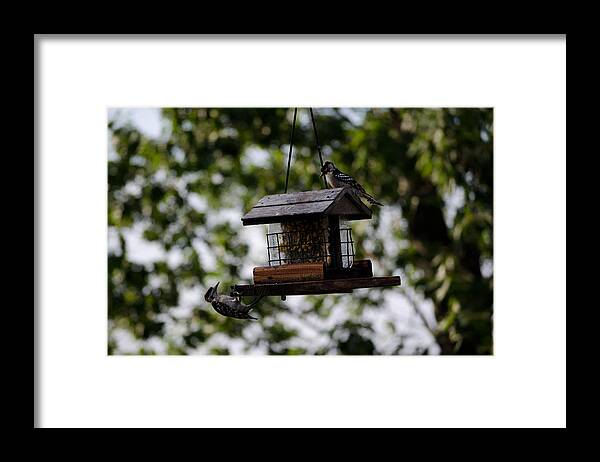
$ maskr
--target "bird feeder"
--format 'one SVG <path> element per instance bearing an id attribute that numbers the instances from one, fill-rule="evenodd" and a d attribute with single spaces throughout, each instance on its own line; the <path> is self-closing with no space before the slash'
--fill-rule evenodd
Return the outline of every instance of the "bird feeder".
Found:
<path id="1" fill-rule="evenodd" d="M 244 226 L 268 224 L 266 237 L 268 265 L 253 269 L 253 284 L 238 284 L 231 288 L 241 296 L 278 296 L 314 294 L 349 293 L 355 289 L 394 286 L 401 284 L 400 276 L 382 277 L 373 277 L 371 260 L 355 260 L 355 243 L 353 242 L 349 221 L 371 219 L 372 211 L 348 188 L 336 188 L 265 196 L 241 219 Z"/>

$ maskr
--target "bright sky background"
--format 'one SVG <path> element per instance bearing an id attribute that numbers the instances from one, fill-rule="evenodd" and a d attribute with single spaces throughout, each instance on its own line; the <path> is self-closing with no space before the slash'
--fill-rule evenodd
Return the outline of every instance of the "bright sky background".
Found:
<path id="1" fill-rule="evenodd" d="M 363 316 L 372 323 L 375 333 L 374 342 L 380 351 L 393 351 L 398 340 L 398 332 L 408 332 L 412 335 L 404 341 L 408 350 L 413 346 L 429 347 L 432 354 L 439 354 L 439 348 L 430 334 L 416 315 L 406 296 L 397 290 L 385 290 L 385 305 L 366 309 Z M 130 123 L 146 136 L 155 139 L 166 139 L 169 134 L 160 112 L 160 108 L 116 108 L 108 110 L 108 117 L 119 124 Z M 142 236 L 143 227 L 134 227 L 124 232 L 129 260 L 146 265 L 166 257 L 169 264 L 177 265 L 182 257 L 178 248 L 167 253 L 158 243 L 145 241 Z M 253 266 L 265 265 L 264 226 L 241 227 L 240 237 L 249 244 L 249 254 L 240 275 L 251 282 Z M 326 339 L 316 338 L 316 331 L 310 324 L 330 325 L 344 320 L 347 316 L 342 305 L 333 308 L 331 317 L 325 322 L 315 316 L 307 324 L 299 323 L 297 318 L 282 311 L 280 321 L 297 329 L 305 342 L 325 343 Z M 114 334 L 119 352 L 136 352 L 141 345 L 160 354 L 166 353 L 166 345 L 156 337 L 145 342 L 137 341 L 127 330 L 117 330 Z M 171 315 L 183 320 L 191 317 L 193 309 L 203 297 L 206 287 L 180 289 L 179 305 L 171 310 Z M 232 353 L 241 352 L 243 342 L 214 335 L 196 351 L 201 355 L 213 347 L 227 345 Z M 401 290 L 410 293 L 412 300 L 416 300 L 430 326 L 435 327 L 436 323 L 432 303 L 423 299 L 404 285 Z M 199 242 L 194 245 L 205 267 L 216 258 L 207 246 Z M 259 164 L 268 158 L 269 152 L 253 148 L 246 153 L 251 162 Z M 237 227 L 242 211 L 230 210 L 222 212 L 216 220 L 232 221 Z M 382 209 L 381 218 L 382 222 L 398 220 L 400 211 L 396 208 L 389 207 Z M 291 296 L 284 302 L 291 312 L 304 303 L 304 296 Z M 463 199 L 458 191 L 453 197 L 447 198 L 449 205 L 447 213 L 452 215 Z M 109 228 L 108 243 L 109 251 L 114 251 L 119 246 L 117 237 Z M 351 110 L 344 110 L 344 115 L 359 123 L 362 118 L 360 114 Z M 391 320 L 395 326 L 396 334 L 391 333 L 387 325 Z M 170 334 L 177 335 L 177 325 L 173 324 Z M 384 239 L 385 246 L 393 246 L 398 244 Z M 257 349 L 249 354 L 264 354 L 265 350 Z M 374 261 L 374 273 L 378 274 L 378 264 Z M 198 195 L 198 208 L 202 209 L 203 205 Z M 405 275 L 400 271 L 402 281 L 406 280 Z M 207 303 L 206 309 L 212 309 Z M 114 154 L 109 151 L 109 157 Z"/>

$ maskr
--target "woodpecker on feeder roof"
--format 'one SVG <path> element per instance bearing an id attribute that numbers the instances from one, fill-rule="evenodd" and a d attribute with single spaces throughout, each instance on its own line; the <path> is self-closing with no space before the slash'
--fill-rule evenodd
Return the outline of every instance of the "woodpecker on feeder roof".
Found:
<path id="1" fill-rule="evenodd" d="M 347 187 L 360 197 L 364 198 L 371 204 L 382 206 L 384 205 L 379 202 L 366 192 L 364 188 L 351 176 L 337 169 L 331 161 L 326 161 L 321 170 L 321 176 L 325 176 L 325 179 L 331 188 Z"/>

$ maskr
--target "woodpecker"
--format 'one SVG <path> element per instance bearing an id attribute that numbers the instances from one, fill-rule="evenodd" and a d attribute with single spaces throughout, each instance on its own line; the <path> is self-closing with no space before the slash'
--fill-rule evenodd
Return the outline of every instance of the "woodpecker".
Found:
<path id="1" fill-rule="evenodd" d="M 333 188 L 344 187 L 348 187 L 360 197 L 364 197 L 370 204 L 374 204 L 379 206 L 383 206 L 383 204 L 379 202 L 366 192 L 364 188 L 352 177 L 338 170 L 333 163 L 329 161 L 326 161 L 321 170 L 321 176 L 325 176 L 327 183 Z"/>
<path id="2" fill-rule="evenodd" d="M 235 296 L 219 295 L 217 291 L 220 281 L 215 286 L 209 288 L 205 295 L 205 300 L 211 304 L 216 312 L 224 316 L 239 319 L 249 319 L 254 320 L 258 319 L 249 314 L 255 304 L 259 301 L 260 297 L 250 304 L 248 305 L 243 304 L 239 295 Z"/>

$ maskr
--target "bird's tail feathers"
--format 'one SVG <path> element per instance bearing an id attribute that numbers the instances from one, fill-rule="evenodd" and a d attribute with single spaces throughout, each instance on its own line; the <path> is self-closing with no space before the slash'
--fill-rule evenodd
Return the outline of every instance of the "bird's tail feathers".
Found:
<path id="1" fill-rule="evenodd" d="M 380 206 L 384 206 L 384 204 L 380 203 L 367 193 L 363 193 L 363 197 L 371 204 L 372 204 Z"/>

